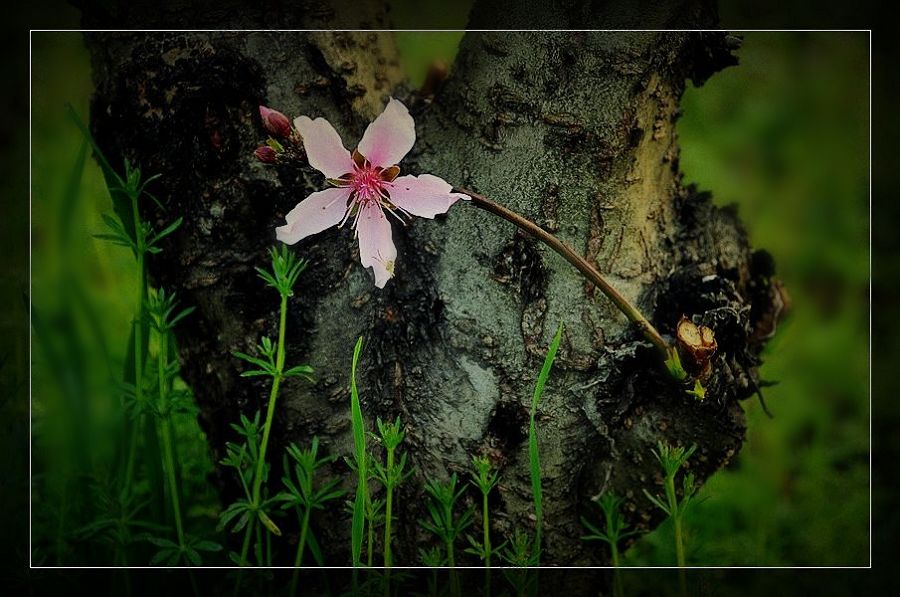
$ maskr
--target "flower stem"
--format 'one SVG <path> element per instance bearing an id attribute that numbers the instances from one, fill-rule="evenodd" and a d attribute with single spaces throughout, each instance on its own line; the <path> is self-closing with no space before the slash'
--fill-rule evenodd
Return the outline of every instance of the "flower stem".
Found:
<path id="1" fill-rule="evenodd" d="M 603 277 L 595 268 L 569 246 L 531 221 L 503 206 L 498 204 L 484 196 L 464 188 L 454 188 L 453 191 L 468 195 L 473 205 L 509 221 L 547 245 L 567 260 L 606 295 L 627 318 L 634 323 L 648 340 L 667 358 L 669 345 L 644 315 Z"/>
<path id="2" fill-rule="evenodd" d="M 278 394 L 284 366 L 285 356 L 285 337 L 288 296 L 282 292 L 281 296 L 278 337 L 275 368 L 275 373 L 270 394 L 258 458 L 253 480 L 253 485 L 251 497 L 251 505 L 255 512 L 260 507 L 260 497 L 266 453 Z M 249 532 L 245 537 L 240 560 L 240 566 L 245 565 L 250 536 Z"/>
<path id="3" fill-rule="evenodd" d="M 390 568 L 392 564 L 391 539 L 392 525 L 393 485 L 392 477 L 394 465 L 394 448 L 387 448 L 387 474 L 389 482 L 387 484 L 386 491 L 385 514 L 385 529 L 384 562 L 385 568 Z"/>

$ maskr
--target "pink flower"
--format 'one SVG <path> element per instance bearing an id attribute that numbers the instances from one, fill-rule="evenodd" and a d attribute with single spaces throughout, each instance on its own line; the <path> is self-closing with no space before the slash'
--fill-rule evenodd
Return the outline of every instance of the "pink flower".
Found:
<path id="1" fill-rule="evenodd" d="M 277 137 L 286 138 L 290 137 L 292 133 L 290 122 L 286 116 L 280 112 L 270 109 L 265 106 L 259 105 L 259 112 L 265 129 L 271 134 Z"/>
<path id="2" fill-rule="evenodd" d="M 334 187 L 313 193 L 287 214 L 285 225 L 276 229 L 277 239 L 290 245 L 333 226 L 350 221 L 358 238 L 362 265 L 373 268 L 376 287 L 382 288 L 393 275 L 397 255 L 391 234 L 391 226 L 386 214 L 391 214 L 403 224 L 402 215 L 430 218 L 445 212 L 459 199 L 469 199 L 465 194 L 451 192 L 451 185 L 440 178 L 429 174 L 397 177 L 400 170 L 397 165 L 415 143 L 415 122 L 402 102 L 391 99 L 383 112 L 367 128 L 356 150 L 351 154 L 343 145 L 339 135 L 328 121 L 301 116 L 293 122 L 302 138 L 310 165 L 324 174 L 328 182 Z"/>

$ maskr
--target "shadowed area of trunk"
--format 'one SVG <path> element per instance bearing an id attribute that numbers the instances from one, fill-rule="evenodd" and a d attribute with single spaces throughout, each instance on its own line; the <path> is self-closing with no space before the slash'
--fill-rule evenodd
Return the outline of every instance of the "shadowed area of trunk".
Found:
<path id="1" fill-rule="evenodd" d="M 722 33 L 599 32 L 466 34 L 450 76 L 434 94 L 424 97 L 404 86 L 392 37 L 384 33 L 87 33 L 98 88 L 92 105 L 92 125 L 99 142 L 117 164 L 126 155 L 148 173 L 163 173 L 155 192 L 166 208 L 144 204 L 143 216 L 156 224 L 184 216 L 184 224 L 151 262 L 152 279 L 198 309 L 177 331 L 184 375 L 201 407 L 201 422 L 217 459 L 235 437 L 228 423 L 265 406 L 266 385 L 238 377 L 243 366 L 230 352 L 251 350 L 262 335 L 276 336 L 278 298 L 255 274 L 285 214 L 310 192 L 322 188 L 322 176 L 303 163 L 264 168 L 251 153 L 265 137 L 256 110 L 261 102 L 293 115 L 326 116 L 351 148 L 391 94 L 407 104 L 416 120 L 418 141 L 401 166 L 404 173 L 432 173 L 486 195 L 530 218 L 577 249 L 669 336 L 683 314 L 714 329 L 719 346 L 703 403 L 669 379 L 656 352 L 611 304 L 558 255 L 470 204 L 459 203 L 444 217 L 393 227 L 398 253 L 396 276 L 383 291 L 375 289 L 348 229 L 333 229 L 297 243 L 295 253 L 311 261 L 289 306 L 287 364 L 309 363 L 316 369 L 316 384 L 291 379 L 285 384 L 273 429 L 273 479 L 280 476 L 280 445 L 319 436 L 328 452 L 350 455 L 349 372 L 354 340 L 365 335 L 360 384 L 366 420 L 400 416 L 408 431 L 405 447 L 416 472 L 399 490 L 395 562 L 417 564 L 417 549 L 430 541 L 415 522 L 424 516 L 424 477 L 466 476 L 472 455 L 487 453 L 500 468 L 501 483 L 491 503 L 493 529 L 498 539 L 533 524 L 527 448 L 528 405 L 544 355 L 559 322 L 567 329 L 539 414 L 545 517 L 543 563 L 576 565 L 605 563 L 605 550 L 581 541 L 580 515 L 597 516 L 590 498 L 605 490 L 625 496 L 628 521 L 649 530 L 662 519 L 642 491 L 661 492 L 661 471 L 651 452 L 658 440 L 700 447 L 687 466 L 701 481 L 727 463 L 744 441 L 744 418 L 739 402 L 757 389 L 756 368 L 772 301 L 771 264 L 764 254 L 752 254 L 734 210 L 713 207 L 709 195 L 681 185 L 674 125 L 683 88 L 732 63 L 735 40 Z M 318 517 L 315 527 L 329 563 L 349 564 L 349 516 L 337 508 Z M 641 14 L 612 2 L 606 9 L 555 9 L 557 17 L 592 28 L 637 22 Z M 678 3 L 654 25 L 710 26 L 716 15 L 707 2 Z M 349 27 L 382 21 L 381 6 L 363 3 Z M 471 24 L 490 26 L 497 4 L 476 3 Z M 237 481 L 222 470 L 215 480 L 227 500 L 235 494 Z M 328 471 L 354 483 L 343 460 Z"/>

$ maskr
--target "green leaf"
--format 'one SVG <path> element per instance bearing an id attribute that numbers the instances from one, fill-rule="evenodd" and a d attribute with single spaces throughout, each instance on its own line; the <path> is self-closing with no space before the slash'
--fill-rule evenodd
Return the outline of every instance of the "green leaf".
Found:
<path id="1" fill-rule="evenodd" d="M 541 476 L 540 457 L 535 418 L 542 395 L 560 344 L 564 325 L 560 323 L 546 356 L 536 384 L 531 404 L 529 428 L 529 461 L 536 521 L 535 526 L 534 553 L 535 560 L 539 563 L 541 546 L 543 515 L 542 502 Z"/>
<path id="2" fill-rule="evenodd" d="M 671 515 L 670 509 L 665 503 L 655 496 L 651 494 L 645 489 L 643 491 L 646 497 L 655 505 L 666 513 L 667 515 Z"/>
<path id="3" fill-rule="evenodd" d="M 190 547 L 186 547 L 184 551 L 186 558 L 192 565 L 197 566 L 201 566 L 202 562 L 200 554 L 194 549 Z"/>
<path id="4" fill-rule="evenodd" d="M 280 529 L 270 517 L 262 510 L 258 510 L 258 517 L 262 523 L 265 527 L 267 529 L 275 535 L 280 537 L 282 533 Z"/>
<path id="5" fill-rule="evenodd" d="M 175 543 L 168 539 L 152 536 L 147 537 L 147 541 L 159 547 L 168 548 L 172 548 L 177 549 L 180 547 Z"/>
<path id="6" fill-rule="evenodd" d="M 248 523 L 250 519 L 250 511 L 245 511 L 239 519 L 235 526 L 232 529 L 232 533 L 236 533 L 242 530 Z"/>
<path id="7" fill-rule="evenodd" d="M 305 377 L 310 380 L 312 380 L 313 368 L 307 365 L 299 365 L 301 366 L 296 366 L 289 369 L 282 374 L 283 377 L 288 377 L 301 376 Z"/>
<path id="8" fill-rule="evenodd" d="M 150 245 L 155 245 L 156 243 L 169 235 L 179 228 L 183 222 L 183 218 L 179 217 L 173 222 L 168 226 L 158 233 L 151 238 L 148 243 Z"/>
<path id="9" fill-rule="evenodd" d="M 233 351 L 232 355 L 243 360 L 256 365 L 264 369 L 271 368 L 271 363 L 258 358 L 239 351 Z"/>
<path id="10" fill-rule="evenodd" d="M 195 311 L 196 308 L 193 305 L 184 309 L 173 318 L 169 320 L 168 324 L 169 328 L 173 327 L 179 322 L 183 319 L 190 314 Z"/>
<path id="11" fill-rule="evenodd" d="M 267 376 L 271 376 L 272 374 L 271 372 L 262 370 L 246 370 L 239 375 L 242 377 L 250 377 Z"/>
<path id="12" fill-rule="evenodd" d="M 352 558 L 354 566 L 359 566 L 361 557 L 366 503 L 366 484 L 368 477 L 367 472 L 365 430 L 362 416 L 356 379 L 357 366 L 364 338 L 360 337 L 357 342 L 354 351 L 351 370 L 351 419 L 354 441 L 358 481 L 356 494 L 353 506 L 353 512 L 351 532 Z"/>
<path id="13" fill-rule="evenodd" d="M 206 540 L 200 540 L 193 544 L 194 548 L 201 551 L 214 552 L 219 552 L 224 548 L 220 544 L 212 541 Z"/>

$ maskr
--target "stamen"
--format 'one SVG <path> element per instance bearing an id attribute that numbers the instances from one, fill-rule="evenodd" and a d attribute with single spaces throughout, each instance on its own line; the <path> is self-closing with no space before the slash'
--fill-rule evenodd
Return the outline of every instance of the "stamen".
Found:
<path id="1" fill-rule="evenodd" d="M 346 223 L 349 217 L 353 210 L 353 207 L 358 205 L 356 201 L 356 198 L 351 195 L 351 199 L 348 203 L 347 209 L 343 218 L 337 227 L 341 228 Z"/>
<path id="2" fill-rule="evenodd" d="M 356 231 L 357 227 L 358 221 L 363 210 L 361 206 L 359 209 L 358 209 L 351 227 Z"/>
<path id="3" fill-rule="evenodd" d="M 405 226 L 408 224 L 391 208 L 383 204 L 381 206 L 383 210 L 393 216 L 402 224 Z"/>

